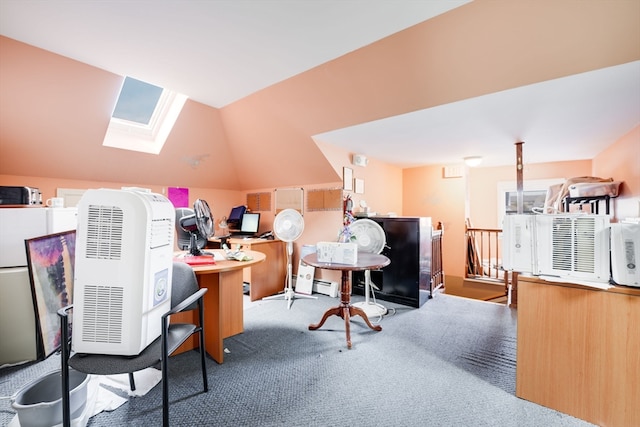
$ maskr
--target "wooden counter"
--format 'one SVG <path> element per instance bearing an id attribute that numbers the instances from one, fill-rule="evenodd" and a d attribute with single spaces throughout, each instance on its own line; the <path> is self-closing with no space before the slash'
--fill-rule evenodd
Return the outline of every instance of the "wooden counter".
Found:
<path id="1" fill-rule="evenodd" d="M 640 288 L 617 287 L 607 290 L 601 290 L 565 283 L 558 283 L 520 276 L 518 284 L 518 306 L 516 396 L 602 426 L 640 426 L 640 410 L 638 406 L 640 395 Z"/>

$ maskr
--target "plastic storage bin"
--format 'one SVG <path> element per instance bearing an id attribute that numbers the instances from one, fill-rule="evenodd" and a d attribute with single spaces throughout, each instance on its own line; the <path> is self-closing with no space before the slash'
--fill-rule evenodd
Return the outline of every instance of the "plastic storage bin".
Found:
<path id="1" fill-rule="evenodd" d="M 40 427 L 50 427 L 62 423 L 62 385 L 61 372 L 58 370 L 45 375 L 23 386 L 12 398 L 12 406 L 16 411 L 21 426 Z M 69 370 L 70 406 L 71 419 L 77 418 L 83 414 L 87 401 L 87 385 L 89 381 L 89 375 L 73 370 Z"/>

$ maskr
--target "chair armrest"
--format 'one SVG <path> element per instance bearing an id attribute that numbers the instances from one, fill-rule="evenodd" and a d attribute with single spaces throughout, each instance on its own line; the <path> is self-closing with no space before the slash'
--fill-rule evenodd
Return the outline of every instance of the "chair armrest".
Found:
<path id="1" fill-rule="evenodd" d="M 61 317 L 68 317 L 68 311 L 69 311 L 73 308 L 73 304 L 71 304 L 69 305 L 59 309 L 57 312 L 58 316 Z"/>
<path id="2" fill-rule="evenodd" d="M 181 312 L 203 297 L 208 290 L 207 288 L 200 288 L 197 292 L 193 294 L 176 306 L 164 314 L 162 317 L 165 318 L 173 314 Z"/>

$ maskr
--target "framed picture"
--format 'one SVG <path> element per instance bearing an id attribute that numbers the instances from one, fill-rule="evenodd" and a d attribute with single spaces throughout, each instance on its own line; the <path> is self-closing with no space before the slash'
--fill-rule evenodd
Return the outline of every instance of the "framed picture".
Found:
<path id="1" fill-rule="evenodd" d="M 343 190 L 348 191 L 353 191 L 353 171 L 352 169 L 347 167 L 343 167 Z"/>
<path id="2" fill-rule="evenodd" d="M 29 275 L 36 318 L 36 329 L 38 360 L 45 359 L 60 347 L 59 322 L 57 314 L 58 310 L 72 303 L 74 277 L 76 230 L 58 233 L 25 240 Z"/>
<path id="3" fill-rule="evenodd" d="M 360 194 L 364 194 L 364 181 L 365 180 L 356 178 L 354 181 L 355 183 L 355 193 Z"/>

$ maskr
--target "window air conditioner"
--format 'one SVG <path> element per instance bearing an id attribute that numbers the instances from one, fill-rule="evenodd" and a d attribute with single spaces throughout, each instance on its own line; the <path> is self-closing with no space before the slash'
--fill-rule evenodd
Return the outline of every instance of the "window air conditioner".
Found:
<path id="1" fill-rule="evenodd" d="M 564 279 L 571 279 L 607 283 L 610 279 L 610 265 L 609 250 L 610 246 L 609 231 L 609 217 L 605 215 L 581 214 L 560 214 L 556 215 L 535 215 L 535 236 L 537 259 L 537 265 L 534 269 L 533 275 L 552 276 Z"/>
<path id="2" fill-rule="evenodd" d="M 504 216 L 503 225 L 503 247 L 502 252 L 503 266 L 504 270 L 532 274 L 534 270 L 535 258 L 534 226 L 535 226 L 534 215 L 514 214 L 510 214 Z"/>
<path id="3" fill-rule="evenodd" d="M 610 244 L 609 231 L 609 217 L 605 215 L 583 214 L 540 214 L 532 215 L 513 214 L 505 216 L 503 227 L 503 268 L 508 271 L 512 271 L 539 276 L 551 276 L 566 280 L 579 280 L 605 283 L 609 281 L 611 264 L 609 253 Z"/>

